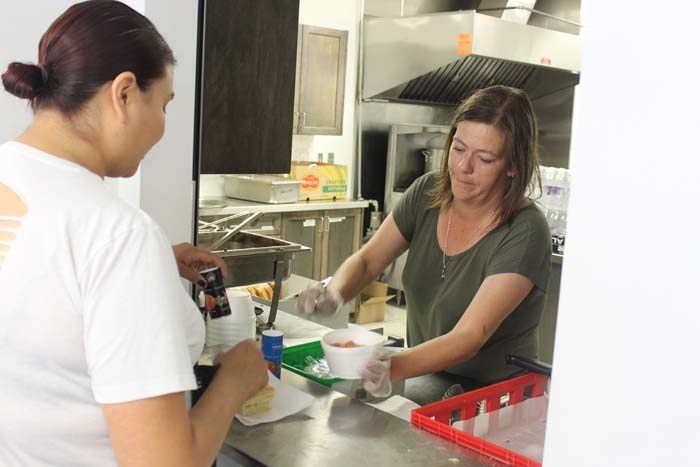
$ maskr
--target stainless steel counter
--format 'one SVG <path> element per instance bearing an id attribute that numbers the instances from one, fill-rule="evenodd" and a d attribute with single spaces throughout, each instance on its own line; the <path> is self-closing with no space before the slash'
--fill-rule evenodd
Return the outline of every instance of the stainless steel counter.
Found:
<path id="1" fill-rule="evenodd" d="M 209 216 L 228 215 L 246 211 L 260 211 L 266 213 L 289 212 L 342 209 L 367 208 L 370 202 L 364 200 L 355 200 L 301 201 L 294 203 L 269 204 L 224 197 L 220 198 L 209 198 L 203 199 L 198 212 L 200 216 Z M 212 207 L 206 207 L 207 203 L 214 203 Z"/>
<path id="2" fill-rule="evenodd" d="M 238 452 L 223 449 L 223 453 L 242 465 L 258 465 L 288 467 L 329 466 L 339 467 L 384 466 L 412 466 L 421 467 L 444 466 L 471 466 L 500 465 L 490 459 L 419 429 L 398 418 L 283 369 L 282 381 L 305 391 L 315 397 L 315 402 L 306 410 L 277 422 L 248 427 L 234 420 L 224 443 Z"/>
<path id="3" fill-rule="evenodd" d="M 469 466 L 500 465 L 485 457 L 412 426 L 407 422 L 370 406 L 361 401 L 340 393 L 283 369 L 281 380 L 314 396 L 316 401 L 304 411 L 276 422 L 247 427 L 234 419 L 221 453 L 242 466 L 258 465 L 288 467 L 327 466 L 341 467 L 382 466 Z M 329 328 L 281 311 L 276 321 L 276 327 L 284 331 L 286 343 L 317 339 L 321 337 Z"/>

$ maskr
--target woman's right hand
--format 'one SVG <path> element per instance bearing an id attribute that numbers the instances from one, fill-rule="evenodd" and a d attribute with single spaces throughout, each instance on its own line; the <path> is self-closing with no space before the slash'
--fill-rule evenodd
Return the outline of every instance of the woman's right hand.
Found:
<path id="1" fill-rule="evenodd" d="M 337 292 L 328 289 L 324 282 L 319 282 L 307 288 L 300 293 L 297 302 L 297 308 L 300 313 L 307 314 L 318 312 L 329 315 L 336 313 L 343 304 L 343 299 Z"/>
<path id="2" fill-rule="evenodd" d="M 222 373 L 235 379 L 238 384 L 242 384 L 242 391 L 248 396 L 245 400 L 251 397 L 268 384 L 268 369 L 262 353 L 253 340 L 248 339 L 241 342 L 226 352 L 222 353 L 217 356 L 216 361 L 220 366 L 218 373 Z"/>

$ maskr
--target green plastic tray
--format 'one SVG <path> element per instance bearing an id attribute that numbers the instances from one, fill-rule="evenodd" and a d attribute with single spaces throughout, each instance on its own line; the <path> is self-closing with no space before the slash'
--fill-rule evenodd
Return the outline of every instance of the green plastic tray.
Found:
<path id="1" fill-rule="evenodd" d="M 344 380 L 340 378 L 320 378 L 305 372 L 304 369 L 306 366 L 305 357 L 310 356 L 316 358 L 321 358 L 325 356 L 319 340 L 312 342 L 295 346 L 284 348 L 282 354 L 282 367 L 327 387 L 331 388 L 333 384 Z"/>

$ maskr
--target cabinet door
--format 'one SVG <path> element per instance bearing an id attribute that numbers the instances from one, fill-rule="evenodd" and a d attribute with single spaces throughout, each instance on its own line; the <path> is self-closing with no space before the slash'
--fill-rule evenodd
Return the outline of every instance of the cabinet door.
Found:
<path id="1" fill-rule="evenodd" d="M 334 274 L 343 262 L 356 251 L 359 249 L 361 226 L 361 210 L 337 210 L 335 211 L 325 211 L 324 220 L 324 241 L 323 248 L 325 261 L 322 266 L 322 276 L 326 277 Z"/>
<path id="2" fill-rule="evenodd" d="M 290 169 L 298 25 L 299 0 L 205 0 L 201 53 L 201 84 L 199 133 L 200 137 L 200 170 L 202 174 L 261 173 L 288 173 Z"/>
<path id="3" fill-rule="evenodd" d="M 323 228 L 323 219 L 321 212 L 315 211 L 310 212 L 285 213 L 283 217 L 282 226 L 282 237 L 286 240 L 312 248 L 312 252 L 296 254 L 292 261 L 291 266 L 291 272 L 304 277 L 318 280 L 322 279 L 321 274 L 321 252 Z"/>
<path id="4" fill-rule="evenodd" d="M 347 49 L 347 31 L 304 25 L 300 27 L 297 66 L 295 105 L 295 115 L 297 119 L 295 127 L 297 134 L 342 135 L 343 111 Z"/>

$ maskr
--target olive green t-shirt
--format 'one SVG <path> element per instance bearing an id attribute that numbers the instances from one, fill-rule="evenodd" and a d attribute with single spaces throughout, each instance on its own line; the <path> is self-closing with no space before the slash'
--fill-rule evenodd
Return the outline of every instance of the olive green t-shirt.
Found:
<path id="1" fill-rule="evenodd" d="M 407 331 L 408 345 L 412 347 L 451 331 L 464 313 L 486 277 L 501 273 L 516 273 L 527 277 L 535 285 L 530 293 L 502 323 L 474 358 L 447 369 L 448 372 L 468 377 L 486 384 L 510 378 L 522 370 L 505 364 L 505 355 L 512 354 L 533 358 L 537 357 L 537 328 L 545 302 L 545 295 L 551 267 L 551 236 L 548 224 L 543 214 L 535 205 L 531 204 L 517 212 L 511 222 L 492 230 L 474 245 L 463 252 L 447 258 L 445 279 L 441 280 L 443 254 L 436 235 L 439 208 L 430 208 L 430 192 L 438 180 L 437 172 L 431 172 L 417 179 L 405 193 L 393 211 L 394 219 L 401 233 L 410 245 L 402 278 L 407 306 Z"/>

